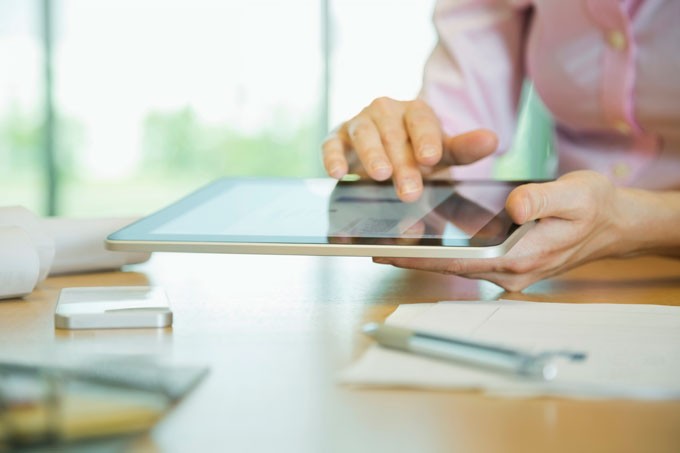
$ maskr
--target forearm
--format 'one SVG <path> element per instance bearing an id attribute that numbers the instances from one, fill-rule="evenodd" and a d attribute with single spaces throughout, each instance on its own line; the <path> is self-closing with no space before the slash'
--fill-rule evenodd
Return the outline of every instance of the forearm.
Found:
<path id="1" fill-rule="evenodd" d="M 623 220 L 620 226 L 622 233 L 622 255 L 655 254 L 680 258 L 680 191 L 651 191 L 627 188 L 619 188 L 619 209 L 620 215 Z"/>

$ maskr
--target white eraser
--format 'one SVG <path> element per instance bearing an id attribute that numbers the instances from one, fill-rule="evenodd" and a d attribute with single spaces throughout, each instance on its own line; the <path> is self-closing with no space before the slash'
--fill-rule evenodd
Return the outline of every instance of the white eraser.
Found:
<path id="1" fill-rule="evenodd" d="M 167 297 L 163 289 L 147 286 L 131 286 L 127 287 L 83 287 L 65 288 L 61 290 L 55 312 L 55 327 L 62 329 L 92 329 L 115 328 L 160 328 L 172 325 L 172 313 L 169 307 Z"/>

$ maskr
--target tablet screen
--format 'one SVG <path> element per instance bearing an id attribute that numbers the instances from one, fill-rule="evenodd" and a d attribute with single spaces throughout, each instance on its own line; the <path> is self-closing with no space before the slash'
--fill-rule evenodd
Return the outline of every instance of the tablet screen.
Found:
<path id="1" fill-rule="evenodd" d="M 212 183 L 174 204 L 112 235 L 110 240 L 317 244 L 362 244 L 476 246 L 501 244 L 515 228 L 503 209 L 506 196 L 518 183 L 487 181 L 454 182 L 450 181 L 429 181 L 425 183 L 424 192 L 417 202 L 405 203 L 399 200 L 390 181 L 383 183 L 362 180 L 337 182 L 330 179 L 226 178 Z"/>

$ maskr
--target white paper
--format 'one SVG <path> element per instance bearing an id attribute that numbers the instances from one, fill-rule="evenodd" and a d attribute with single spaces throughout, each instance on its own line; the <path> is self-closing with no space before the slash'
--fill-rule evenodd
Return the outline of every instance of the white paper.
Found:
<path id="1" fill-rule="evenodd" d="M 104 241 L 109 234 L 134 221 L 133 218 L 74 219 L 73 219 L 61 218 L 49 218 L 42 221 L 45 232 L 55 241 L 55 257 L 50 271 L 50 275 L 116 269 L 124 265 L 140 263 L 149 259 L 151 253 L 123 252 L 115 252 L 106 250 Z"/>
<path id="2" fill-rule="evenodd" d="M 40 270 L 40 263 L 39 256 L 28 234 L 22 228 L 14 227 L 0 226 L 0 298 L 20 297 L 30 293 L 38 281 Z"/>
<path id="3" fill-rule="evenodd" d="M 30 238 L 35 250 L 38 254 L 39 258 L 39 276 L 38 281 L 43 280 L 47 276 L 53 261 L 55 250 L 54 241 L 46 234 L 38 216 L 37 216 L 28 209 L 18 206 L 0 208 L 0 226 L 12 226 L 22 228 Z M 0 259 L 4 260 L 8 259 L 3 251 L 0 248 Z"/>
<path id="4" fill-rule="evenodd" d="M 548 350 L 565 349 L 587 352 L 589 358 L 584 362 L 557 361 L 559 376 L 552 382 L 533 381 L 374 346 L 370 347 L 364 355 L 341 376 L 342 381 L 353 384 L 381 386 L 406 386 L 424 388 L 477 389 L 493 394 L 517 397 L 549 395 L 583 398 L 622 398 L 653 399 L 680 398 L 680 307 L 643 305 L 593 304 L 570 304 L 505 301 L 475 302 L 441 302 L 418 312 L 414 310 L 398 311 L 398 323 L 415 329 L 447 335 L 468 337 L 482 341 L 537 352 Z"/>
<path id="5" fill-rule="evenodd" d="M 114 219 L 42 219 L 23 207 L 0 207 L 0 299 L 18 297 L 31 293 L 38 282 L 42 281 L 49 274 L 56 274 L 116 269 L 126 264 L 133 264 L 145 261 L 150 257 L 150 253 L 136 253 L 112 252 L 105 249 L 104 242 L 107 235 L 134 220 L 122 218 Z"/>

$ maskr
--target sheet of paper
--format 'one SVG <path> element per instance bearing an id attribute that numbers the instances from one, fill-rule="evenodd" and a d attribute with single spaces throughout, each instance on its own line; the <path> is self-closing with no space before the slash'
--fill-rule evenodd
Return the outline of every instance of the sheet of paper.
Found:
<path id="1" fill-rule="evenodd" d="M 133 218 L 75 219 L 50 218 L 42 219 L 27 209 L 19 206 L 0 207 L 0 299 L 19 297 L 30 293 L 38 282 L 42 281 L 47 275 L 115 269 L 127 264 L 136 264 L 148 260 L 150 253 L 136 253 L 114 252 L 105 249 L 104 240 L 108 234 L 132 222 Z"/>
<path id="2" fill-rule="evenodd" d="M 46 234 L 53 238 L 55 246 L 55 257 L 50 270 L 50 275 L 69 273 L 86 272 L 115 269 L 127 264 L 134 264 L 143 262 L 149 259 L 151 253 L 141 252 L 113 252 L 105 249 L 104 239 L 111 233 L 136 220 L 135 218 L 72 219 L 64 218 L 47 218 L 42 220 L 42 225 Z"/>
<path id="3" fill-rule="evenodd" d="M 416 329 L 447 335 L 468 337 L 482 341 L 519 348 L 535 352 L 558 349 L 578 350 L 588 353 L 587 361 L 581 363 L 557 362 L 559 373 L 557 378 L 550 382 L 533 381 L 374 346 L 370 347 L 360 359 L 342 374 L 341 381 L 351 384 L 381 386 L 407 386 L 423 388 L 475 389 L 510 396 L 556 395 L 589 398 L 626 398 L 653 399 L 680 398 L 680 307 L 641 305 L 540 303 L 519 301 L 467 302 L 456 301 L 434 304 L 422 310 L 405 309 L 413 314 L 409 318 L 402 309 L 396 311 L 398 323 Z"/>
<path id="4" fill-rule="evenodd" d="M 30 237 L 22 228 L 11 226 L 0 226 L 0 299 L 6 298 L 19 297 L 30 293 L 39 279 L 40 269 L 40 261 L 38 253 Z"/>
<path id="5" fill-rule="evenodd" d="M 53 239 L 46 234 L 42 225 L 39 217 L 29 210 L 20 206 L 10 206 L 8 207 L 0 207 L 0 227 L 17 227 L 22 229 L 29 237 L 34 249 L 37 253 L 39 258 L 39 270 L 38 281 L 42 281 L 47 276 L 53 261 L 55 250 Z M 0 255 L 2 260 L 7 260 L 9 255 L 0 248 Z"/>

